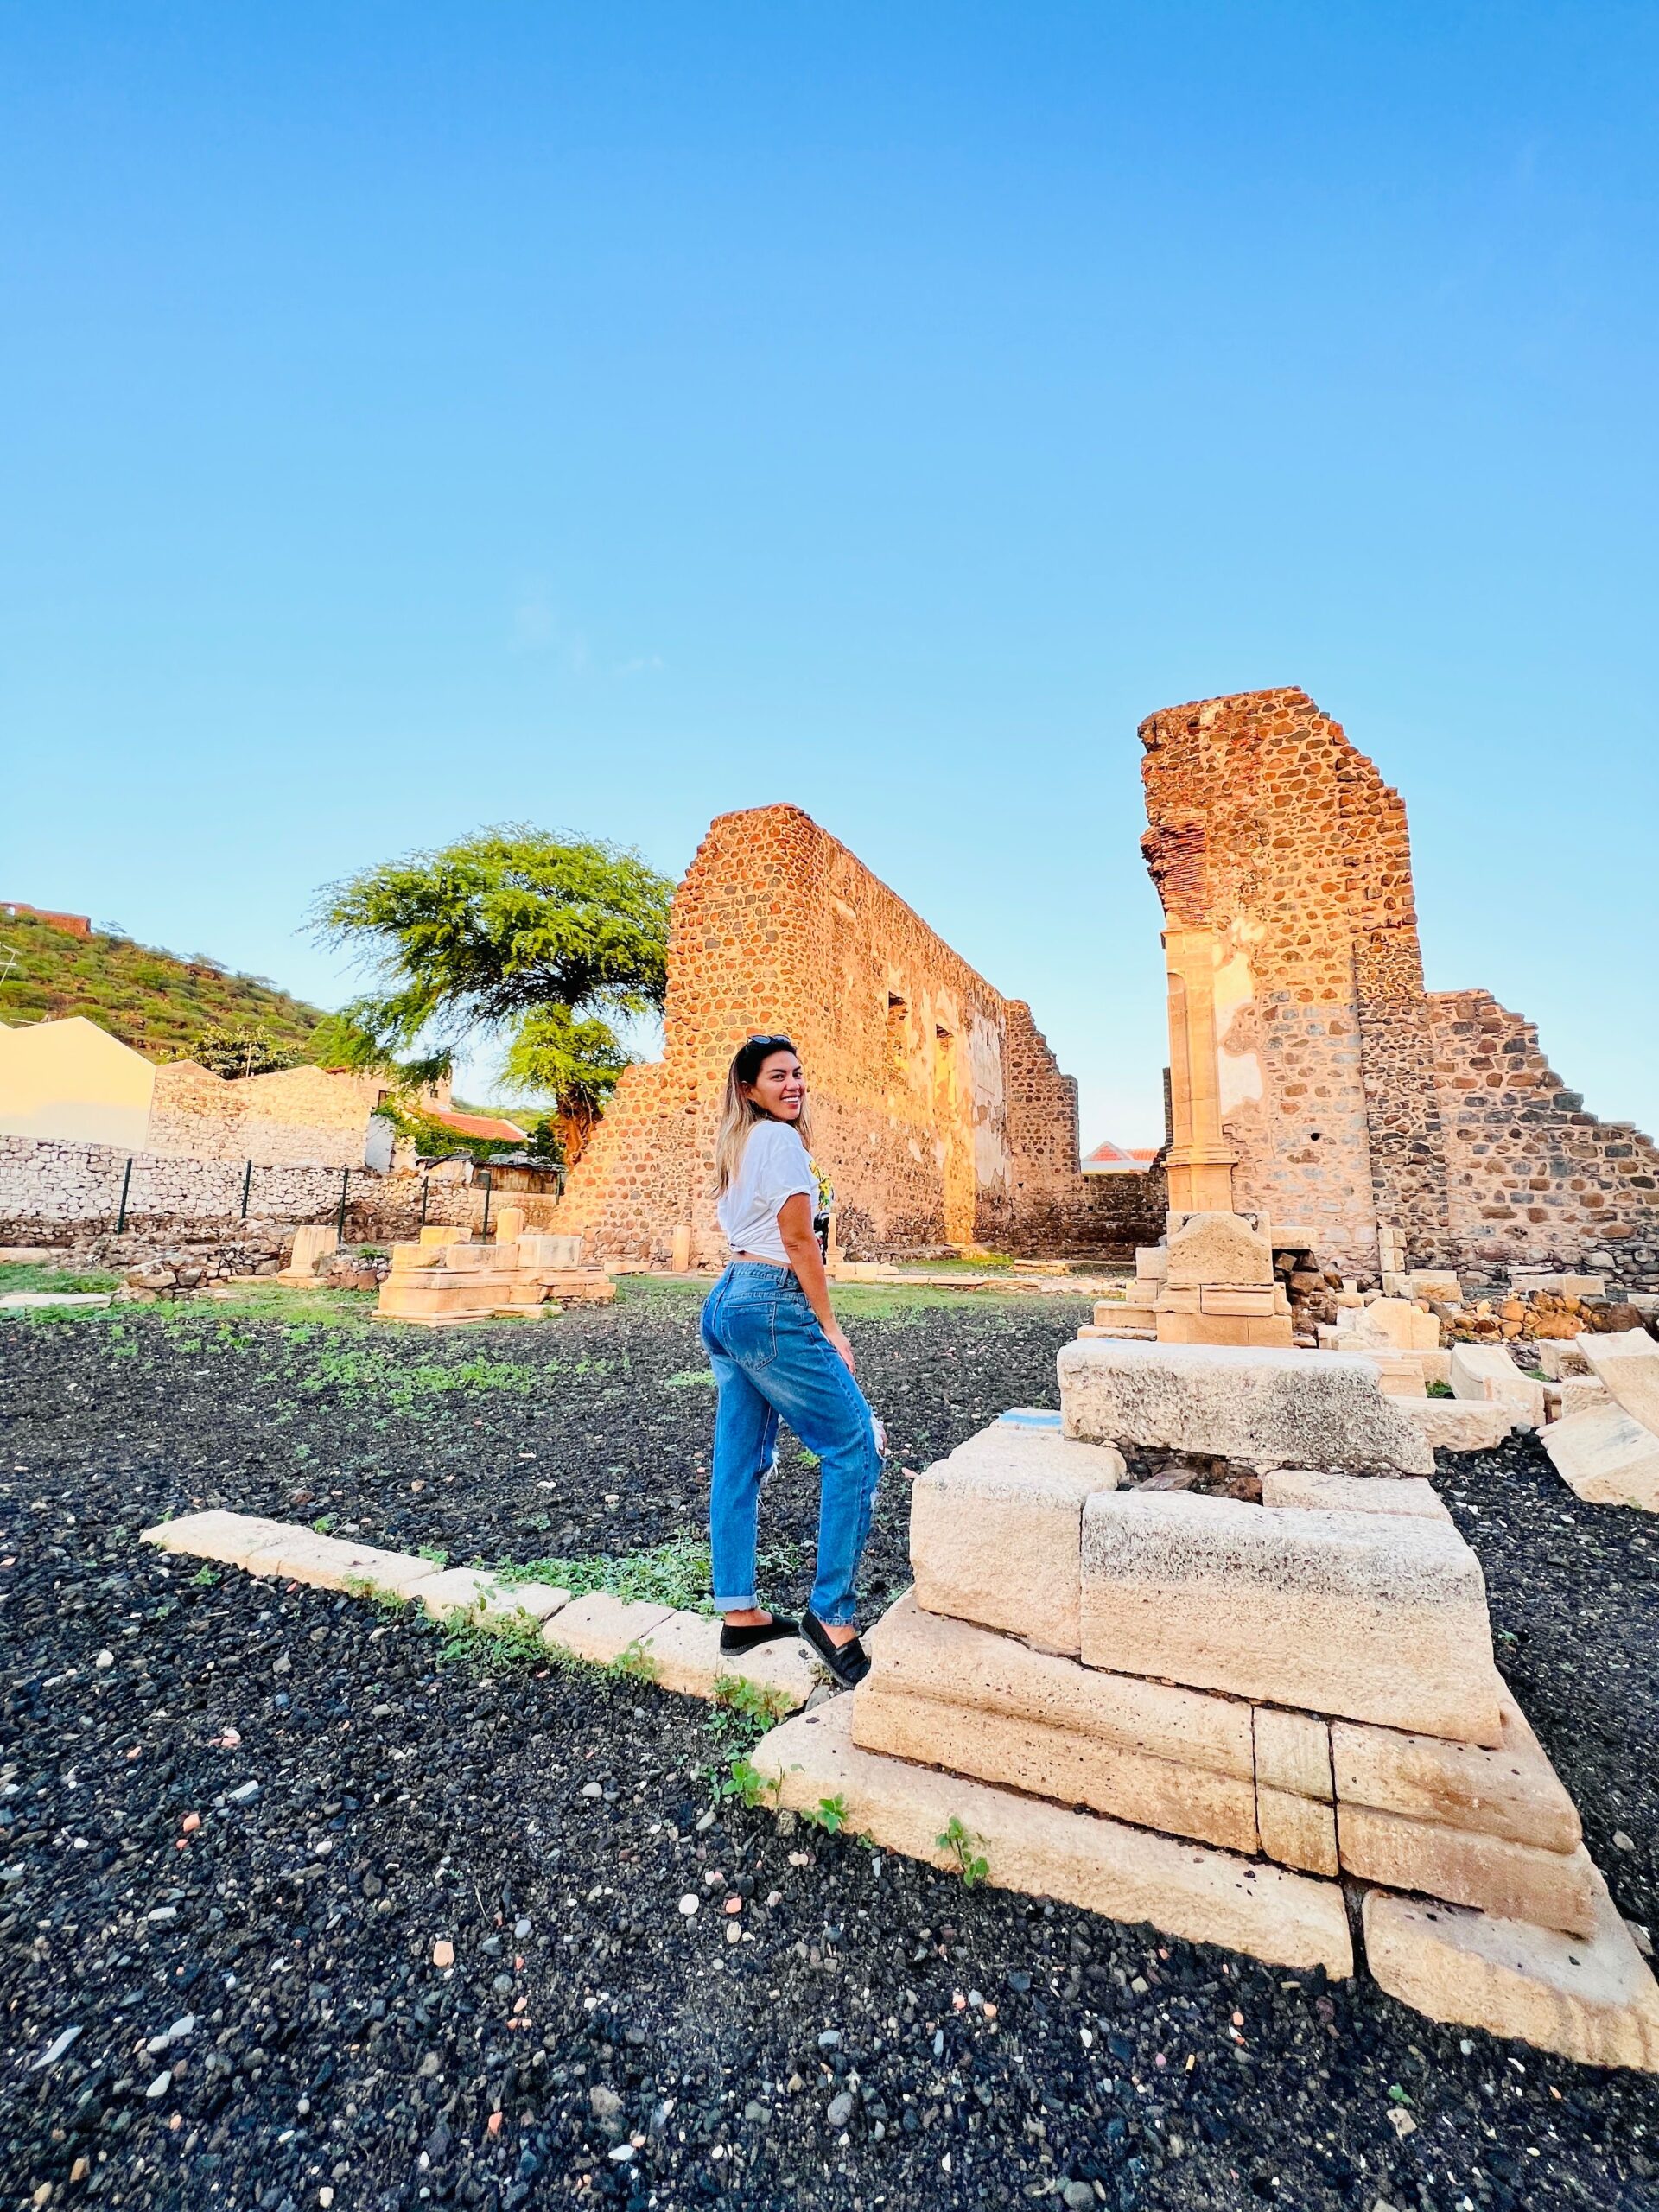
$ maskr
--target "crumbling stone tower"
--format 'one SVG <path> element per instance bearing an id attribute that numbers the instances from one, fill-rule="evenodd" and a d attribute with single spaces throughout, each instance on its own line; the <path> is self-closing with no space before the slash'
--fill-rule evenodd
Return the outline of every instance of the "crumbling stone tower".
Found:
<path id="1" fill-rule="evenodd" d="M 1287 689 L 1224 696 L 1160 710 L 1141 725 L 1149 827 L 1142 846 L 1165 911 L 1170 1001 L 1173 1147 L 1167 1157 L 1171 1207 L 1182 1211 L 1233 1208 L 1314 1228 L 1323 1253 L 1359 1269 L 1376 1268 L 1378 1222 L 1402 1230 L 1413 1264 L 1478 1268 L 1495 1262 L 1615 1265 L 1625 1282 L 1644 1282 L 1659 1267 L 1659 1151 L 1629 1123 L 1600 1123 L 1550 1069 L 1531 1026 L 1481 991 L 1425 991 L 1403 801 L 1304 691 Z"/>
<path id="2" fill-rule="evenodd" d="M 717 817 L 674 897 L 663 1059 L 630 1069 L 571 1179 L 556 1225 L 587 1234 L 604 1253 L 711 1263 L 723 1252 L 708 1189 L 720 1100 L 730 1057 L 749 1033 L 785 1031 L 800 1049 L 811 1087 L 817 1158 L 836 1187 L 842 1243 L 849 1252 L 988 1241 L 1023 1249 L 1122 1250 L 1159 1233 L 1164 1201 L 1161 1178 L 1086 1179 L 1080 1173 L 1075 1083 L 1060 1071 L 1027 1005 L 999 994 L 849 851 L 797 807 L 778 804 Z"/>

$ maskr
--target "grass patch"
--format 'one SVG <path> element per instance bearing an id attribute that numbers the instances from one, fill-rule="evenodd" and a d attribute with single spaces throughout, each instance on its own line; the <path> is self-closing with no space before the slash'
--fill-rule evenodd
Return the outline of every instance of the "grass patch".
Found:
<path id="1" fill-rule="evenodd" d="M 671 1540 L 647 1551 L 619 1556 L 595 1554 L 568 1559 L 544 1558 L 519 1566 L 508 1566 L 493 1570 L 504 1583 L 541 1582 L 568 1588 L 575 1597 L 602 1591 L 625 1600 L 661 1604 L 676 1610 L 713 1612 L 709 1548 L 706 1541 L 683 1538 Z"/>
<path id="2" fill-rule="evenodd" d="M 94 1269 L 62 1269 L 33 1263 L 0 1262 L 0 1294 L 63 1293 L 74 1294 L 111 1292 L 119 1287 L 123 1279 L 120 1274 Z"/>
<path id="3" fill-rule="evenodd" d="M 482 1357 L 453 1363 L 406 1363 L 383 1338 L 321 1350 L 308 1372 L 298 1378 L 298 1389 L 310 1397 L 330 1390 L 343 1397 L 375 1397 L 406 1411 L 418 1402 L 451 1393 L 506 1392 L 517 1395 L 530 1395 L 543 1377 L 544 1369 L 519 1362 L 493 1361 Z"/>

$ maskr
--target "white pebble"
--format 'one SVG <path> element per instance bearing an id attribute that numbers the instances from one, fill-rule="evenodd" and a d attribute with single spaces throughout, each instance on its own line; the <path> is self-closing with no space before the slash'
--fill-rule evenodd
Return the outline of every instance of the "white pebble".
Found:
<path id="1" fill-rule="evenodd" d="M 678 1902 L 678 1909 L 682 1915 L 689 1918 L 696 1914 L 699 1909 L 699 1897 L 694 1893 L 688 1892 L 681 1896 Z"/>
<path id="2" fill-rule="evenodd" d="M 172 2079 L 171 2069 L 162 2071 L 149 2086 L 145 2094 L 148 2100 L 156 2100 L 163 2095 L 170 2085 Z"/>
<path id="3" fill-rule="evenodd" d="M 113 1652 L 106 1648 L 99 1649 L 94 1662 L 95 1669 L 101 1670 L 107 1669 L 113 1667 L 115 1663 Z"/>

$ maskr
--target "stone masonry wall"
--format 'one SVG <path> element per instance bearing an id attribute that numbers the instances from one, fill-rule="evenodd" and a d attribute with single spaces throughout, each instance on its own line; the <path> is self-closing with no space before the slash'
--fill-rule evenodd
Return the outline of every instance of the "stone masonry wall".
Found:
<path id="1" fill-rule="evenodd" d="M 1479 992 L 1426 993 L 1403 803 L 1305 692 L 1291 689 L 1224 696 L 1160 711 L 1141 725 L 1149 829 L 1142 845 L 1171 929 L 1213 935 L 1216 1044 L 1224 1135 L 1235 1152 L 1234 1205 L 1317 1229 L 1324 1253 L 1347 1267 L 1375 1270 L 1378 1221 L 1402 1228 L 1412 1262 L 1480 1269 L 1497 1259 L 1576 1266 L 1611 1252 L 1630 1281 L 1659 1262 L 1659 1154 L 1630 1124 L 1599 1124 L 1548 1069 L 1530 1027 Z"/>
<path id="2" fill-rule="evenodd" d="M 590 1233 L 608 1253 L 666 1257 L 677 1227 L 690 1225 L 696 1262 L 713 1266 L 722 1256 L 709 1183 L 715 1125 L 729 1058 L 751 1032 L 774 1031 L 793 1038 L 809 1076 L 816 1158 L 836 1187 L 842 1245 L 850 1255 L 978 1241 L 1020 1247 L 1025 1224 L 1071 1205 L 1088 1218 L 1077 1162 L 1075 1096 L 1020 1002 L 1006 1001 L 848 850 L 796 807 L 777 805 L 718 817 L 705 837 L 673 902 L 664 1059 L 630 1070 L 568 1185 L 558 1225 Z"/>
<path id="3" fill-rule="evenodd" d="M 252 1160 L 262 1165 L 363 1166 L 368 1122 L 385 1090 L 376 1079 L 306 1065 L 228 1080 L 191 1061 L 163 1064 L 156 1072 L 149 1135 L 153 1152 L 194 1159 Z"/>
<path id="4" fill-rule="evenodd" d="M 19 1229 L 45 1224 L 113 1220 L 118 1215 L 129 1156 L 133 1163 L 127 1198 L 127 1217 L 184 1221 L 238 1218 L 242 1212 L 245 1164 L 238 1160 L 186 1159 L 149 1154 L 129 1154 L 120 1148 L 90 1143 L 52 1143 L 0 1135 L 0 1242 L 23 1243 Z M 326 1166 L 306 1167 L 255 1167 L 249 1192 L 248 1217 L 296 1222 L 325 1219 L 340 1205 L 343 1170 Z M 379 1180 L 359 1168 L 352 1179 L 361 1185 Z"/>

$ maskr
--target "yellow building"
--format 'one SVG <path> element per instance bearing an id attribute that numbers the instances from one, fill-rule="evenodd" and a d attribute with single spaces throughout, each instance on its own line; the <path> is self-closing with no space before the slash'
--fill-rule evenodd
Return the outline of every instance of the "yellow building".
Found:
<path id="1" fill-rule="evenodd" d="M 147 1146 L 156 1070 L 149 1061 L 89 1020 L 79 1015 L 19 1027 L 0 1027 L 0 1134 L 54 1142 L 92 1142 L 137 1152 Z"/>

